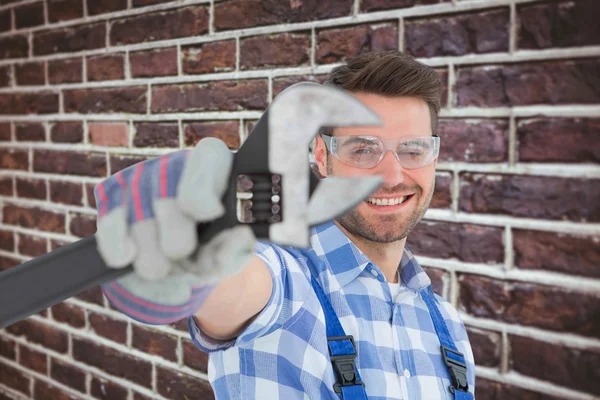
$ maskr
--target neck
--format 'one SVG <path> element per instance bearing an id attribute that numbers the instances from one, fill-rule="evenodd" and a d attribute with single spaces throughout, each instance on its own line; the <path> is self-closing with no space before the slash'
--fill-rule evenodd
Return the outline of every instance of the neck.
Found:
<path id="1" fill-rule="evenodd" d="M 355 235 L 348 231 L 336 221 L 334 222 L 348 237 L 367 257 L 381 269 L 384 274 L 387 281 L 391 283 L 398 283 L 398 269 L 403 255 L 406 238 L 394 242 L 386 243 L 374 242 Z"/>

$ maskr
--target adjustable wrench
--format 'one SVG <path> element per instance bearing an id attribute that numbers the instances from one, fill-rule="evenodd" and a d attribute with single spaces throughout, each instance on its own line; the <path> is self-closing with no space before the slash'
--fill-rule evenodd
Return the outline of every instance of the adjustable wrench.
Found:
<path id="1" fill-rule="evenodd" d="M 309 247 L 310 228 L 349 211 L 375 191 L 383 181 L 381 176 L 359 177 L 329 177 L 319 181 L 311 171 L 308 156 L 310 142 L 322 126 L 380 125 L 379 117 L 354 97 L 338 89 L 313 83 L 303 82 L 290 87 L 277 96 L 259 120 L 253 131 L 235 155 L 229 179 L 229 186 L 221 200 L 227 212 L 214 222 L 198 224 L 198 246 L 207 242 L 222 230 L 244 223 L 249 225 L 258 239 L 264 239 L 277 244 L 305 248 Z M 103 284 L 133 272 L 133 266 L 117 269 L 107 267 L 97 249 L 95 234 L 0 273 L 0 329 L 34 314 L 92 287 Z M 238 200 L 237 187 L 239 175 L 245 175 L 251 182 L 251 221 L 243 222 L 238 219 L 237 212 Z"/>

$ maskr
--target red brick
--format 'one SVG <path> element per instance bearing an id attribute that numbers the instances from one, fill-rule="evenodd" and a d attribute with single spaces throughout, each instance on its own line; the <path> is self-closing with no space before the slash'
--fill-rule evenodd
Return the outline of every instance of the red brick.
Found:
<path id="1" fill-rule="evenodd" d="M 12 177 L 2 176 L 4 177 L 0 177 L 0 195 L 5 196 L 13 196 L 14 193 L 13 188 L 13 184 Z"/>
<path id="2" fill-rule="evenodd" d="M 291 2 L 275 0 L 228 0 L 214 4 L 214 26 L 217 31 L 246 28 L 260 26 L 313 21 L 338 17 L 351 16 L 353 9 L 354 0 L 333 0 L 325 2 L 320 1 L 308 2 Z"/>
<path id="3" fill-rule="evenodd" d="M 407 53 L 417 57 L 453 56 L 477 53 L 504 52 L 508 50 L 509 36 L 509 11 L 507 7 L 502 9 L 477 13 L 408 20 L 405 23 L 405 48 Z"/>
<path id="4" fill-rule="evenodd" d="M 83 328 L 85 325 L 85 315 L 84 311 L 80 307 L 64 302 L 62 302 L 52 307 L 52 313 L 53 319 L 61 323 L 65 323 L 73 327 L 78 328 Z"/>
<path id="5" fill-rule="evenodd" d="M 16 84 L 21 86 L 32 85 L 45 85 L 45 68 L 43 62 L 30 62 L 32 63 L 21 64 L 15 65 L 15 74 Z"/>
<path id="6" fill-rule="evenodd" d="M 552 232 L 531 231 L 518 229 L 513 229 L 514 262 L 516 267 L 523 269 L 545 270 L 596 278 L 600 278 L 600 242 L 600 238 L 591 236 L 570 235 Z"/>
<path id="7" fill-rule="evenodd" d="M 188 84 L 153 86 L 152 91 L 152 103 L 151 108 L 154 113 L 181 111 L 224 111 L 253 110 L 264 110 L 267 106 L 268 87 L 266 80 L 241 80 L 237 81 L 221 81 L 196 84 Z"/>
<path id="8" fill-rule="evenodd" d="M 160 394 L 166 397 L 174 399 L 196 398 L 207 399 L 214 399 L 214 393 L 208 381 L 202 380 L 180 372 L 157 366 L 157 387 Z"/>
<path id="9" fill-rule="evenodd" d="M 15 35 L 13 36 L 7 36 L 0 38 L 0 59 L 23 58 L 28 57 L 29 46 L 27 36 L 23 35 Z"/>
<path id="10" fill-rule="evenodd" d="M 62 390 L 55 386 L 50 385 L 40 380 L 35 380 L 34 388 L 36 400 L 77 400 L 81 397 L 76 397 Z"/>
<path id="11" fill-rule="evenodd" d="M 177 48 L 165 48 L 167 49 L 148 50 L 133 52 L 129 54 L 131 75 L 133 78 L 139 77 L 148 77 L 176 75 L 178 74 L 177 57 Z"/>
<path id="12" fill-rule="evenodd" d="M 118 20 L 112 23 L 110 34 L 110 41 L 111 45 L 119 45 L 159 40 L 163 40 L 202 35 L 208 33 L 208 24 L 209 20 L 208 7 L 202 6 L 193 6 L 189 7 L 141 15 Z"/>
<path id="13" fill-rule="evenodd" d="M 8 115 L 15 114 L 41 114 L 58 113 L 58 94 L 56 93 L 40 91 L 41 92 L 29 93 L 20 93 L 0 94 L 0 114 Z M 0 48 L 2 48 L 1 43 Z"/>
<path id="14" fill-rule="evenodd" d="M 16 342 L 13 340 L 3 336 L 0 336 L 0 356 L 11 360 L 16 361 Z"/>
<path id="15" fill-rule="evenodd" d="M 51 126 L 50 131 L 50 141 L 57 143 L 81 143 L 83 140 L 83 126 L 81 122 L 75 122 L 77 121 L 69 122 L 56 122 Z"/>
<path id="16" fill-rule="evenodd" d="M 407 245 L 414 254 L 443 259 L 456 259 L 461 261 L 479 263 L 504 263 L 504 247 L 502 237 L 502 229 L 473 225 L 464 225 L 452 223 L 423 221 L 412 230 L 407 240 Z"/>
<path id="17" fill-rule="evenodd" d="M 18 322 L 9 326 L 5 329 L 10 333 L 17 336 L 24 336 L 29 341 L 36 343 L 60 353 L 66 353 L 68 348 L 68 337 L 66 332 L 41 323 L 40 323 L 27 319 Z"/>
<path id="18" fill-rule="evenodd" d="M 123 10 L 127 8 L 127 0 L 105 0 L 101 1 L 91 0 L 84 0 L 87 1 L 88 15 L 95 15 Z"/>
<path id="19" fill-rule="evenodd" d="M 430 208 L 450 208 L 452 204 L 452 175 L 445 173 L 437 173 L 436 177 L 434 193 L 430 203 Z"/>
<path id="20" fill-rule="evenodd" d="M 10 251 L 8 252 L 13 252 L 15 247 L 14 236 L 13 232 L 8 231 L 0 230 L 0 249 Z"/>
<path id="21" fill-rule="evenodd" d="M 130 166 L 146 160 L 149 158 L 145 156 L 126 156 L 110 155 L 110 167 L 111 175 Z"/>
<path id="22" fill-rule="evenodd" d="M 27 28 L 42 25 L 44 24 L 44 6 L 42 1 L 38 2 L 32 3 L 17 7 L 14 8 L 15 25 L 17 29 Z"/>
<path id="23" fill-rule="evenodd" d="M 159 356 L 168 360 L 176 362 L 177 358 L 176 352 L 177 350 L 177 337 L 135 325 L 132 325 L 132 341 L 133 347 L 146 353 Z"/>
<path id="24" fill-rule="evenodd" d="M 491 66 L 457 68 L 456 93 L 457 105 L 462 106 L 492 107 L 543 104 L 594 104 L 600 102 L 600 59 L 579 59 L 570 61 L 565 60 L 536 62 L 527 64 L 514 64 Z"/>
<path id="25" fill-rule="evenodd" d="M 95 184 L 85 184 L 85 189 L 87 194 L 87 198 L 88 206 L 92 208 L 96 208 L 95 194 L 94 193 Z"/>
<path id="26" fill-rule="evenodd" d="M 15 137 L 17 141 L 45 141 L 46 137 L 45 130 L 44 126 L 40 123 L 20 123 L 15 125 Z"/>
<path id="27" fill-rule="evenodd" d="M 468 212 L 500 214 L 517 217 L 540 218 L 555 220 L 587 221 L 591 222 L 600 221 L 600 204 L 596 201 L 600 196 L 600 180 L 572 178 L 565 178 L 538 176 L 510 175 L 486 175 L 465 173 L 461 175 L 461 187 L 459 203 L 459 210 Z M 577 196 L 572 195 L 577 192 Z"/>
<path id="28" fill-rule="evenodd" d="M 137 7 L 141 7 L 145 6 L 150 5 L 161 3 L 170 2 L 174 0 L 133 0 L 133 4 L 132 4 L 134 8 Z"/>
<path id="29" fill-rule="evenodd" d="M 449 77 L 447 69 L 435 69 L 438 74 L 442 85 L 440 99 L 440 103 L 442 108 L 446 107 L 448 104 L 448 81 Z"/>
<path id="30" fill-rule="evenodd" d="M 0 87 L 9 87 L 11 84 L 12 76 L 11 67 L 7 65 L 8 66 L 4 66 L 0 67 Z"/>
<path id="31" fill-rule="evenodd" d="M 234 71 L 236 64 L 236 45 L 235 40 L 227 40 L 223 41 L 203 43 L 198 45 L 186 46 L 182 47 L 182 69 L 184 74 L 196 74 L 212 72 L 221 72 Z"/>
<path id="32" fill-rule="evenodd" d="M 51 251 L 57 250 L 56 249 L 67 245 L 71 243 L 72 242 L 59 240 L 51 239 L 50 240 L 50 245 Z"/>
<path id="33" fill-rule="evenodd" d="M 327 77 L 327 75 L 314 75 L 306 75 L 283 77 L 273 79 L 273 98 L 276 98 L 283 90 L 292 85 L 301 82 L 308 82 L 306 81 L 314 82 L 323 83 Z"/>
<path id="34" fill-rule="evenodd" d="M 11 30 L 12 29 L 11 10 L 9 9 L 5 9 L 4 11 L 0 11 L 0 32 L 6 32 Z"/>
<path id="35" fill-rule="evenodd" d="M 451 2 L 451 0 L 362 0 L 360 4 L 360 12 L 368 12 L 384 10 L 391 9 L 404 8 L 422 5 L 438 4 L 440 3 Z"/>
<path id="36" fill-rule="evenodd" d="M 596 17 L 600 12 L 599 2 L 594 0 L 580 0 L 576 1 L 565 1 L 559 2 L 526 4 L 517 6 L 518 35 L 517 46 L 522 49 L 535 49 L 593 45 L 600 44 L 600 33 L 595 15 Z"/>
<path id="37" fill-rule="evenodd" d="M 12 389 L 27 395 L 30 395 L 30 378 L 20 371 L 12 367 L 2 363 L 0 363 L 0 381 L 3 385 L 7 386 Z"/>
<path id="38" fill-rule="evenodd" d="M 206 373 L 208 368 L 208 354 L 200 350 L 191 340 L 187 339 L 182 339 L 183 355 L 183 364 L 188 367 Z"/>
<path id="39" fill-rule="evenodd" d="M 81 18 L 83 17 L 83 0 L 47 0 L 48 14 L 49 22 L 53 23 L 62 21 L 66 21 Z"/>
<path id="40" fill-rule="evenodd" d="M 500 333 L 469 327 L 467 329 L 468 336 L 473 350 L 476 365 L 490 367 L 499 367 L 500 363 L 502 342 Z"/>
<path id="41" fill-rule="evenodd" d="M 219 121 L 217 122 L 191 122 L 184 125 L 185 146 L 192 147 L 196 145 L 198 141 L 206 137 L 215 137 L 221 140 L 231 149 L 238 149 L 240 146 L 239 122 L 235 121 Z"/>
<path id="42" fill-rule="evenodd" d="M 596 163 L 600 162 L 600 123 L 600 119 L 586 118 L 553 118 L 541 119 L 531 119 L 519 120 L 517 125 L 518 151 L 520 161 L 544 162 Z"/>
<path id="43" fill-rule="evenodd" d="M 92 113 L 112 113 L 146 113 L 147 109 L 147 88 L 138 86 L 136 87 L 110 88 L 86 89 L 81 89 L 69 90 L 64 92 L 64 102 L 65 112 Z"/>
<path id="44" fill-rule="evenodd" d="M 105 47 L 106 43 L 106 24 L 103 22 L 94 24 L 74 26 L 57 30 L 34 32 L 33 45 L 35 55 L 45 55 L 54 53 L 71 52 L 96 49 Z"/>
<path id="45" fill-rule="evenodd" d="M 179 131 L 177 123 L 140 123 L 136 125 L 136 133 L 133 140 L 133 145 L 136 147 L 179 147 Z"/>
<path id="46" fill-rule="evenodd" d="M 0 141 L 11 141 L 11 126 L 10 122 L 3 122 L 5 123 L 0 123 Z"/>
<path id="47" fill-rule="evenodd" d="M 84 291 L 75 296 L 77 299 L 87 302 L 92 303 L 103 306 L 105 301 L 103 301 L 104 297 L 101 290 L 99 286 L 97 286 L 90 289 Z M 91 322 L 91 313 L 90 315 L 90 324 Z"/>
<path id="48" fill-rule="evenodd" d="M 36 257 L 46 254 L 48 252 L 47 247 L 47 239 L 43 238 L 26 235 L 22 234 L 18 234 L 19 239 L 18 250 L 20 254 L 29 256 Z"/>
<path id="49" fill-rule="evenodd" d="M 169 326 L 173 328 L 184 332 L 188 332 L 189 331 L 188 326 L 188 319 L 186 318 L 184 318 L 180 320 L 173 323 L 168 324 Z"/>
<path id="50" fill-rule="evenodd" d="M 113 382 L 96 376 L 92 376 L 91 385 L 91 395 L 98 399 L 105 400 L 128 400 L 128 390 L 125 388 Z"/>
<path id="51" fill-rule="evenodd" d="M 19 345 L 20 360 L 20 364 L 27 368 L 28 368 L 44 375 L 48 374 L 47 373 L 47 369 L 48 365 L 47 355 L 36 350 L 28 348 L 29 347 L 23 345 Z"/>
<path id="52" fill-rule="evenodd" d="M 48 79 L 50 84 L 75 83 L 82 82 L 82 58 L 75 58 L 73 59 L 49 60 L 48 63 Z"/>
<path id="53" fill-rule="evenodd" d="M 59 203 L 74 205 L 83 205 L 83 189 L 80 183 L 71 182 L 49 181 L 50 200 L 54 202 Z"/>
<path id="54" fill-rule="evenodd" d="M 37 172 L 42 172 L 100 177 L 106 176 L 106 158 L 104 154 L 98 153 L 87 153 L 63 151 L 43 150 L 34 150 L 33 170 Z"/>
<path id="55" fill-rule="evenodd" d="M 28 160 L 28 152 L 25 150 L 7 149 L 3 148 L 5 149 L 0 149 L 0 168 L 3 169 L 24 170 L 28 170 L 29 163 Z"/>
<path id="56" fill-rule="evenodd" d="M 91 341 L 74 336 L 73 339 L 73 358 L 78 361 L 83 362 L 91 366 L 96 367 L 109 374 L 114 375 L 146 387 L 150 388 L 152 384 L 152 364 L 125 353 L 122 353 L 111 348 L 100 345 Z"/>
<path id="57" fill-rule="evenodd" d="M 293 33 L 285 33 L 246 38 L 240 41 L 240 66 L 241 70 L 264 67 L 269 68 L 276 67 L 308 65 L 310 61 L 310 47 L 311 45 L 310 32 L 297 32 Z"/>
<path id="58" fill-rule="evenodd" d="M 151 398 L 134 391 L 134 395 L 133 400 L 154 400 Z"/>
<path id="59" fill-rule="evenodd" d="M 56 359 L 52 359 L 51 372 L 51 378 L 65 385 L 84 393 L 86 392 L 85 383 L 86 377 L 86 373 L 77 368 L 62 361 Z"/>
<path id="60" fill-rule="evenodd" d="M 479 120 L 477 121 L 469 120 L 443 119 L 439 121 L 438 130 L 438 134 L 441 138 L 441 145 L 439 157 L 439 161 L 444 162 L 450 162 L 454 161 L 463 162 L 489 163 L 492 162 L 505 162 L 508 158 L 508 120 Z"/>
<path id="61" fill-rule="evenodd" d="M 317 33 L 317 39 L 315 61 L 322 64 L 340 62 L 344 61 L 348 58 L 365 52 L 376 51 L 394 50 L 398 49 L 398 40 L 397 23 L 392 24 L 374 25 L 365 25 L 339 29 L 339 28 L 324 30 Z"/>
<path id="62" fill-rule="evenodd" d="M 125 321 L 113 319 L 107 316 L 90 311 L 89 316 L 90 327 L 93 332 L 100 336 L 122 344 L 125 344 L 127 340 L 127 324 Z"/>
<path id="63" fill-rule="evenodd" d="M 71 213 L 70 230 L 73 235 L 80 237 L 86 237 L 92 235 L 96 232 L 96 217 L 91 215 L 81 214 L 75 213 Z"/>
<path id="64" fill-rule="evenodd" d="M 600 311 L 600 303 L 596 295 L 587 294 L 571 291 L 561 287 L 547 286 L 523 282 L 499 281 L 485 277 L 473 275 L 461 274 L 458 278 L 460 286 L 460 308 L 473 316 L 501 321 L 512 324 L 519 324 L 558 332 L 573 333 L 593 337 L 600 335 L 600 326 L 599 321 L 596 317 Z"/>
<path id="65" fill-rule="evenodd" d="M 101 146 L 127 147 L 129 142 L 129 128 L 127 123 L 104 123 L 99 122 L 95 123 L 90 123 L 88 127 L 89 131 L 90 143 Z"/>
<path id="66" fill-rule="evenodd" d="M 11 268 L 21 264 L 21 261 L 17 259 L 10 257 L 4 256 L 0 256 L 0 271 L 3 271 Z"/>
<path id="67" fill-rule="evenodd" d="M 560 345 L 538 341 L 532 338 L 510 335 L 509 337 L 511 349 L 511 365 L 514 370 L 524 375 L 536 378 L 541 380 L 595 395 L 600 395 L 600 387 L 597 383 L 600 379 L 600 350 L 581 350 Z"/>
<path id="68" fill-rule="evenodd" d="M 45 180 L 35 179 L 29 179 L 17 177 L 16 180 L 16 193 L 18 197 L 37 199 L 46 200 L 47 196 L 47 188 Z"/>
<path id="69" fill-rule="evenodd" d="M 93 81 L 116 80 L 125 78 L 124 65 L 124 54 L 114 54 L 110 55 L 91 56 L 86 58 L 87 76 L 88 81 Z"/>
<path id="70" fill-rule="evenodd" d="M 37 207 L 23 207 L 7 204 L 6 203 L 3 213 L 3 222 L 8 224 L 20 226 L 26 228 L 34 228 L 59 233 L 65 233 L 65 214 L 63 213 L 44 210 Z"/>
<path id="71" fill-rule="evenodd" d="M 491 381 L 478 376 L 475 391 L 475 395 L 477 399 L 496 400 L 512 399 L 527 400 L 564 400 L 564 398 L 555 397 L 540 393 L 527 390 L 514 386 L 498 382 Z"/>

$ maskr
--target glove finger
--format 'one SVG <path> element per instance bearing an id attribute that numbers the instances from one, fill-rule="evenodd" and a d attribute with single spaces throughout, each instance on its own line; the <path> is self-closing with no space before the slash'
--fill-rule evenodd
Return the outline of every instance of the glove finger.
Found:
<path id="1" fill-rule="evenodd" d="M 178 203 L 183 212 L 200 222 L 207 222 L 222 216 L 225 211 L 221 199 L 227 188 L 233 160 L 233 155 L 223 141 L 215 138 L 206 138 L 199 141 L 197 145 L 189 152 L 178 187 L 177 197 Z"/>
<path id="2" fill-rule="evenodd" d="M 163 305 L 170 306 L 175 306 L 184 304 L 191 298 L 193 280 L 190 280 L 190 274 L 175 266 L 172 274 L 159 281 L 148 280 L 136 274 L 129 274 L 117 280 L 117 283 L 134 296 L 140 298 Z"/>
<path id="3" fill-rule="evenodd" d="M 182 264 L 185 269 L 193 273 L 202 279 L 203 283 L 208 284 L 215 283 L 227 277 L 237 273 L 255 254 L 256 239 L 251 228 L 245 225 L 238 225 L 234 227 L 223 231 L 200 249 L 196 258 L 187 262 Z"/>
<path id="4" fill-rule="evenodd" d="M 110 179 L 102 182 L 97 185 L 94 190 L 98 210 L 97 229 L 95 237 L 100 254 L 107 266 L 114 268 L 122 268 L 130 265 L 133 261 L 137 252 L 135 244 L 129 234 L 127 202 L 126 203 L 127 192 L 125 182 L 120 172 L 115 175 L 114 179 Z"/>
<path id="5" fill-rule="evenodd" d="M 178 152 L 160 158 L 155 166 L 158 170 L 153 173 L 152 180 L 153 208 L 158 225 L 159 245 L 169 259 L 179 260 L 190 255 L 196 249 L 197 241 L 196 222 L 187 215 L 183 213 L 178 204 L 176 198 L 177 184 L 186 159 L 186 152 Z"/>
<path id="6" fill-rule="evenodd" d="M 173 265 L 162 251 L 159 242 L 159 232 L 153 208 L 152 191 L 152 178 L 155 173 L 156 159 L 149 163 L 141 163 L 124 172 L 133 174 L 128 181 L 130 182 L 130 194 L 127 198 L 128 204 L 128 220 L 130 227 L 130 233 L 138 250 L 133 262 L 135 271 L 143 278 L 150 280 L 158 280 L 167 276 Z"/>

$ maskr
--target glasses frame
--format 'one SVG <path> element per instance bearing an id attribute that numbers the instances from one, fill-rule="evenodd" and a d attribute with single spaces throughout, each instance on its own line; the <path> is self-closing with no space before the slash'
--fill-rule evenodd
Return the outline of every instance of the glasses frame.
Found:
<path id="1" fill-rule="evenodd" d="M 415 169 L 422 168 L 430 164 L 439 156 L 440 144 L 441 138 L 436 134 L 430 135 L 432 136 L 405 137 L 397 139 L 383 139 L 376 136 L 360 135 L 332 136 L 321 134 L 320 136 L 323 140 L 326 146 L 327 150 L 331 154 L 342 163 L 351 167 L 363 169 L 371 169 L 377 167 L 381 162 L 389 150 L 392 151 L 398 162 L 404 169 Z M 336 152 L 332 151 L 332 147 L 333 138 L 340 137 L 355 137 L 353 136 L 372 139 L 376 139 L 382 142 L 384 146 L 384 150 L 376 164 L 371 167 L 361 167 L 349 164 L 340 159 Z M 413 140 L 416 138 L 435 138 L 434 142 L 434 153 L 429 162 L 419 167 L 405 167 L 401 162 L 396 151 L 398 144 L 407 140 Z"/>

